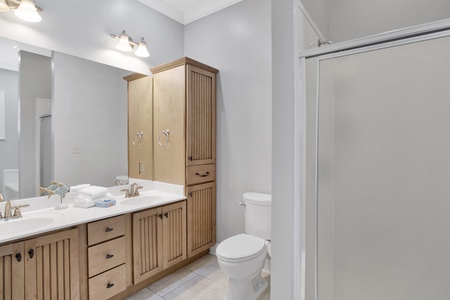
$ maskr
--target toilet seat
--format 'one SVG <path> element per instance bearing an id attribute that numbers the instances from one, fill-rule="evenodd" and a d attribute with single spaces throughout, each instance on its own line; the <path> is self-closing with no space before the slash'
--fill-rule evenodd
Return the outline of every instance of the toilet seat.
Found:
<path id="1" fill-rule="evenodd" d="M 233 236 L 227 239 L 220 243 L 216 250 L 217 257 L 223 261 L 230 262 L 237 262 L 250 260 L 260 255 L 266 251 L 265 240 L 257 237 L 246 234 L 238 234 L 240 235 Z"/>

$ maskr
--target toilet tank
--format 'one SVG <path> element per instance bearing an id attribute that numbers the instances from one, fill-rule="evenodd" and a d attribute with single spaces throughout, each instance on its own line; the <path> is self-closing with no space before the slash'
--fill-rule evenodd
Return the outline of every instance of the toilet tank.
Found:
<path id="1" fill-rule="evenodd" d="M 266 240 L 271 240 L 271 205 L 272 203 L 270 194 L 254 193 L 244 193 L 243 198 L 245 205 L 245 233 L 262 238 Z"/>

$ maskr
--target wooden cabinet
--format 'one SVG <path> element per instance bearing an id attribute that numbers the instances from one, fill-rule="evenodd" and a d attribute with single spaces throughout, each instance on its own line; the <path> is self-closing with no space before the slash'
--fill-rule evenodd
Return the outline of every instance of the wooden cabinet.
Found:
<path id="1" fill-rule="evenodd" d="M 133 254 L 134 276 L 134 285 L 186 259 L 186 202 L 182 201 L 169 205 L 138 212 L 133 214 Z"/>
<path id="2" fill-rule="evenodd" d="M 24 289 L 25 285 L 24 278 L 24 258 L 23 243 L 16 243 L 3 246 L 0 246 L 0 299 L 24 299 Z"/>
<path id="3" fill-rule="evenodd" d="M 188 57 L 150 69 L 154 75 L 154 180 L 182 185 L 186 187 L 188 219 L 187 230 L 188 258 L 215 245 L 215 217 L 216 143 L 216 75 L 218 70 L 189 58 Z"/>
<path id="4" fill-rule="evenodd" d="M 126 267 L 126 262 L 125 215 L 114 217 L 94 222 L 88 224 L 87 228 L 88 236 L 88 255 L 89 299 L 107 299 L 123 291 L 127 288 Z"/>
<path id="5" fill-rule="evenodd" d="M 216 242 L 216 222 L 215 218 L 216 214 L 216 203 L 215 199 L 216 189 L 215 182 L 205 183 L 206 184 L 195 185 L 187 187 L 188 218 L 188 256 L 191 257 L 214 246 Z"/>
<path id="6" fill-rule="evenodd" d="M 18 242 L 0 247 L 0 282 L 0 299 L 66 299 L 68 300 L 80 298 L 80 285 L 79 266 L 78 229 L 71 229 L 38 237 L 21 242 Z"/>
<path id="7" fill-rule="evenodd" d="M 25 299 L 80 299 L 79 280 L 79 252 L 78 229 L 71 229 L 50 234 L 28 240 L 24 242 L 25 260 Z"/>
<path id="8" fill-rule="evenodd" d="M 152 77 L 140 74 L 133 74 L 123 78 L 128 82 L 128 176 L 132 178 L 151 180 L 153 179 L 153 99 Z"/>

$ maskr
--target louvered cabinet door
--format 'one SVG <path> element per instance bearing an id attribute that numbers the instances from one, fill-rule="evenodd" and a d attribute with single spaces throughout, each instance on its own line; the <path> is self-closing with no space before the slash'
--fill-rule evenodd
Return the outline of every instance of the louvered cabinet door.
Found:
<path id="1" fill-rule="evenodd" d="M 72 229 L 51 234 L 25 241 L 25 267 L 26 271 L 25 276 L 25 299 L 65 299 L 67 300 L 80 299 L 80 286 L 78 229 Z"/>
<path id="2" fill-rule="evenodd" d="M 162 212 L 162 208 L 155 208 L 133 214 L 133 254 L 134 276 L 134 284 L 142 281 L 154 275 L 163 270 L 162 249 L 162 220 L 163 216 Z"/>
<path id="3" fill-rule="evenodd" d="M 216 159 L 216 91 L 216 77 L 215 73 L 203 69 L 192 65 L 186 65 L 187 78 L 186 83 L 186 93 L 187 97 L 186 106 L 187 110 L 186 147 L 186 166 L 209 164 L 215 163 Z"/>
<path id="4" fill-rule="evenodd" d="M 186 247 L 186 202 L 184 201 L 163 207 L 163 221 L 164 265 L 164 269 L 165 269 L 182 261 L 187 258 Z"/>
<path id="5" fill-rule="evenodd" d="M 23 243 L 16 243 L 3 246 L 0 246 L 0 300 L 19 299 L 24 299 L 24 264 Z"/>
<path id="6" fill-rule="evenodd" d="M 187 222 L 188 238 L 188 257 L 191 257 L 214 246 L 216 242 L 216 188 L 215 181 L 211 183 L 203 184 L 187 187 L 187 202 L 188 218 Z"/>

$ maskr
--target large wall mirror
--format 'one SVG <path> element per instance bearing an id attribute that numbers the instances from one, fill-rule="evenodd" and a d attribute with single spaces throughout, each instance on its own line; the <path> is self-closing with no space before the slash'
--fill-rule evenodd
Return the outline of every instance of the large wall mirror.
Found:
<path id="1" fill-rule="evenodd" d="M 134 72 L 124 70 L 65 54 L 44 49 L 35 49 L 0 37 L 2 58 L 0 64 L 0 91 L 4 91 L 5 99 L 5 119 L 0 121 L 5 123 L 5 138 L 0 140 L 0 188 L 10 199 L 34 197 L 38 192 L 38 186 L 48 184 L 50 179 L 63 182 L 68 186 L 87 183 L 103 186 L 113 186 L 117 175 L 126 175 L 128 170 L 127 143 L 127 82 L 122 78 Z"/>

